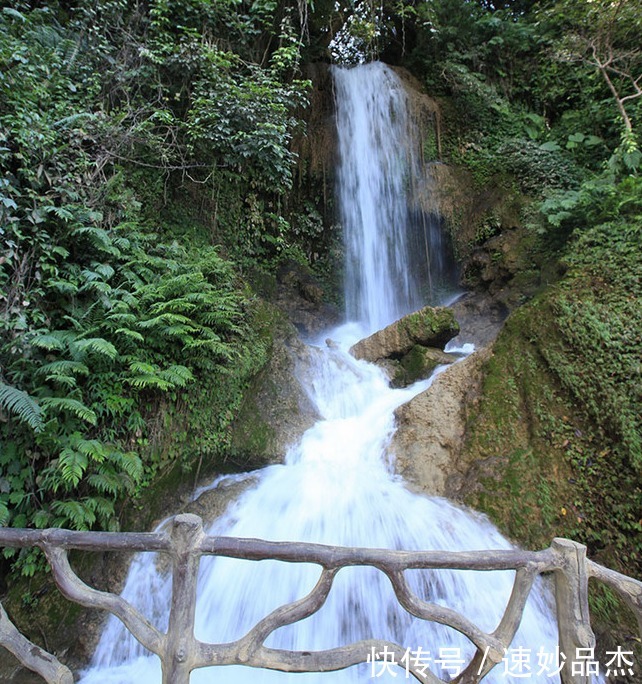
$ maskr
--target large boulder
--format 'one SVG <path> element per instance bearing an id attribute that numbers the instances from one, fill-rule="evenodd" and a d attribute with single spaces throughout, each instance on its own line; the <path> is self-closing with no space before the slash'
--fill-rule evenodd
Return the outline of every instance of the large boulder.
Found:
<path id="1" fill-rule="evenodd" d="M 386 359 L 400 359 L 410 352 L 416 345 L 434 348 L 443 349 L 450 339 L 456 336 L 460 329 L 452 311 L 445 307 L 424 307 L 418 311 L 406 316 L 368 337 L 360 341 L 351 347 L 350 352 L 354 357 L 376 363 Z"/>
<path id="2" fill-rule="evenodd" d="M 391 449 L 395 457 L 396 470 L 413 488 L 432 496 L 445 496 L 455 500 L 461 497 L 462 484 L 469 475 L 471 464 L 464 454 L 466 428 L 470 410 L 479 395 L 483 378 L 483 366 L 490 357 L 490 349 L 484 349 L 453 365 L 437 377 L 429 388 L 398 408 L 395 413 L 398 426 L 391 444 Z"/>

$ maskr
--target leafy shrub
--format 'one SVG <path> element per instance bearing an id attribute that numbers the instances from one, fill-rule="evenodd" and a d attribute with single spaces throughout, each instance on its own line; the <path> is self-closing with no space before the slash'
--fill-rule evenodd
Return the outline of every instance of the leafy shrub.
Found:
<path id="1" fill-rule="evenodd" d="M 156 412 L 185 398 L 191 412 L 199 411 L 189 397 L 202 399 L 212 382 L 225 383 L 208 414 L 212 427 L 204 431 L 208 446 L 225 447 L 224 432 L 235 414 L 245 381 L 264 363 L 265 349 L 249 326 L 251 304 L 234 268 L 207 239 L 193 240 L 191 251 L 178 234 L 168 240 L 160 208 L 187 178 L 207 196 L 223 174 L 232 197 L 243 206 L 245 190 L 251 186 L 259 203 L 278 198 L 291 180 L 289 142 L 304 84 L 289 85 L 279 76 L 292 66 L 285 51 L 268 67 L 254 66 L 197 38 L 194 30 L 233 23 L 241 17 L 236 3 L 182 3 L 187 20 L 182 24 L 167 20 L 176 7 L 154 2 L 146 17 L 121 0 L 97 4 L 79 1 L 70 18 L 49 8 L 0 12 L 0 419 L 0 525 L 116 529 L 118 522 L 117 502 L 138 494 L 164 466 L 182 453 L 161 454 L 147 447 Z M 274 234 L 252 234 L 245 210 L 225 220 L 242 234 L 246 252 L 256 254 Z M 272 16 L 267 3 L 258 3 L 241 23 L 263 36 Z M 23 572 L 34 572 L 33 554 L 22 554 Z M 284 230 L 284 218 L 272 211 L 276 235 Z M 183 216 L 182 232 L 193 237 L 194 231 Z M 224 119 L 229 127 L 224 137 L 216 137 Z M 234 28 L 241 43 L 253 39 Z"/>

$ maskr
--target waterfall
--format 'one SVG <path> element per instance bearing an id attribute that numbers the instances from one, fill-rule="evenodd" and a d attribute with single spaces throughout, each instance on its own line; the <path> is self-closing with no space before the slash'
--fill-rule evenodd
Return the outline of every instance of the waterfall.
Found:
<path id="1" fill-rule="evenodd" d="M 338 179 L 338 196 L 346 250 L 345 294 L 347 319 L 362 323 L 365 333 L 369 334 L 421 306 L 428 294 L 433 295 L 440 284 L 454 285 L 454 264 L 447 258 L 448 253 L 438 221 L 424 211 L 416 210 L 416 179 L 423 175 L 419 160 L 419 133 L 412 117 L 405 88 L 394 72 L 383 63 L 375 62 L 356 68 L 333 68 L 336 99 L 336 113 L 339 154 Z"/>
<path id="2" fill-rule="evenodd" d="M 364 328 L 381 327 L 420 302 L 419 287 L 408 267 L 413 247 L 404 230 L 407 223 L 406 190 L 410 169 L 404 148 L 407 125 L 405 95 L 394 73 L 379 63 L 334 72 L 341 145 L 340 194 L 348 255 L 347 296 L 349 325 L 328 333 L 338 345 L 313 347 L 305 370 L 306 390 L 322 418 L 287 453 L 284 464 L 271 466 L 251 475 L 255 481 L 208 530 L 210 534 L 409 550 L 430 549 L 466 550 L 511 548 L 509 544 L 484 517 L 438 498 L 412 494 L 394 472 L 390 441 L 395 428 L 393 410 L 430 386 L 431 378 L 404 389 L 390 389 L 381 369 L 351 357 L 347 350 Z M 475 648 L 457 632 L 444 626 L 415 619 L 399 607 L 387 578 L 373 568 L 343 568 L 325 605 L 316 615 L 273 633 L 266 645 L 286 649 L 319 650 L 367 638 L 387 639 L 431 654 L 430 669 L 443 678 L 456 673 L 436 661 L 441 649 L 455 649 L 467 663 Z M 320 575 L 318 566 L 205 557 L 201 560 L 195 635 L 203 641 L 226 642 L 237 638 L 276 607 L 308 594 Z M 421 598 L 459 611 L 487 631 L 495 630 L 511 592 L 514 572 L 412 571 L 405 573 Z M 115 618 L 110 618 L 82 684 L 160 683 L 160 662 L 136 643 Z M 166 628 L 171 582 L 156 565 L 155 554 L 140 554 L 132 565 L 123 594 L 162 630 Z M 546 592 L 535 589 L 513 646 L 554 654 L 558 639 Z M 238 667 L 194 671 L 191 682 L 283 683 L 290 674 Z M 296 675 L 296 679 L 307 684 L 346 684 L 372 680 L 371 665 L 363 664 L 340 672 Z M 405 674 L 399 669 L 396 676 L 386 671 L 375 675 L 382 682 L 398 681 Z M 542 682 L 560 681 L 545 670 L 537 676 L 534 662 L 532 679 Z M 491 682 L 518 682 L 501 671 L 487 678 Z"/>

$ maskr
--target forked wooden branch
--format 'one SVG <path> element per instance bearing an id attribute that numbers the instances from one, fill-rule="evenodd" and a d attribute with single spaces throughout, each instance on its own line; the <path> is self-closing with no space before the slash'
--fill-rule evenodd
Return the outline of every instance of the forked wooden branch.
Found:
<path id="1" fill-rule="evenodd" d="M 438 684 L 444 680 L 408 658 L 409 649 L 400 644 L 373 639 L 321 651 L 289 651 L 266 647 L 264 642 L 275 630 L 307 618 L 323 606 L 333 586 L 334 577 L 341 568 L 358 565 L 374 567 L 389 577 L 400 605 L 413 616 L 452 627 L 468 638 L 478 650 L 456 680 L 457 684 L 477 684 L 502 660 L 516 633 L 536 576 L 549 571 L 555 575 L 557 615 L 562 653 L 572 653 L 595 644 L 588 613 L 587 586 L 589 576 L 603 582 L 618 592 L 633 610 L 642 629 L 642 583 L 586 560 L 584 546 L 564 539 L 555 539 L 549 549 L 537 552 L 510 550 L 459 552 L 370 549 L 206 536 L 199 517 L 186 514 L 173 517 L 165 533 L 115 533 L 0 529 L 0 545 L 19 547 L 40 546 L 46 554 L 61 592 L 72 601 L 88 607 L 98 607 L 115 615 L 142 645 L 161 658 L 164 684 L 187 684 L 191 670 L 215 665 L 241 665 L 291 672 L 322 672 L 338 670 L 375 659 L 384 652 L 397 663 L 405 662 L 407 672 L 420 682 Z M 220 644 L 202 643 L 193 636 L 198 568 L 202 554 L 252 560 L 277 560 L 294 563 L 315 563 L 321 566 L 321 576 L 309 595 L 279 607 L 261 620 L 244 636 L 233 642 Z M 171 555 L 173 581 L 169 628 L 164 635 L 122 597 L 87 586 L 70 568 L 67 549 L 101 550 L 160 551 Z M 500 623 L 489 635 L 457 611 L 425 601 L 412 591 L 403 573 L 407 569 L 516 570 L 513 589 Z M 26 667 L 40 674 L 50 684 L 72 684 L 72 673 L 53 656 L 34 645 L 18 632 L 0 605 L 0 643 L 17 656 Z M 561 670 L 563 684 L 581 684 L 585 678 L 573 672 L 568 662 Z"/>
<path id="2" fill-rule="evenodd" d="M 596 579 L 604 583 L 613 589 L 620 596 L 633 612 L 637 620 L 640 634 L 642 637 L 642 583 L 618 572 L 604 567 L 588 559 L 587 563 L 588 577 Z"/>
<path id="3" fill-rule="evenodd" d="M 53 656 L 31 642 L 21 634 L 9 619 L 3 607 L 0 604 L 0 644 L 13 654 L 25 667 L 41 675 L 48 684 L 73 684 L 74 680 L 71 671 Z"/>
<path id="4" fill-rule="evenodd" d="M 44 544 L 44 550 L 51 567 L 54 578 L 62 594 L 70 600 L 86 607 L 97 608 L 108 611 L 118 617 L 139 642 L 149 650 L 160 655 L 165 637 L 130 604 L 120 596 L 115 594 L 99 591 L 90 587 L 79 579 L 69 564 L 66 550 Z"/>
<path id="5" fill-rule="evenodd" d="M 249 659 L 262 646 L 269 635 L 279 628 L 307 618 L 318 611 L 324 604 L 331 589 L 337 569 L 328 570 L 324 569 L 315 587 L 306 597 L 292 603 L 281 606 L 260 621 L 247 635 L 237 642 L 240 647 L 240 652 Z"/>
<path id="6" fill-rule="evenodd" d="M 401 606 L 408 612 L 418 618 L 452 627 L 467 637 L 473 644 L 483 651 L 487 648 L 494 649 L 501 647 L 500 643 L 484 632 L 466 618 L 450 608 L 426 602 L 415 595 L 410 589 L 402 572 L 396 572 L 389 575 L 397 598 Z"/>

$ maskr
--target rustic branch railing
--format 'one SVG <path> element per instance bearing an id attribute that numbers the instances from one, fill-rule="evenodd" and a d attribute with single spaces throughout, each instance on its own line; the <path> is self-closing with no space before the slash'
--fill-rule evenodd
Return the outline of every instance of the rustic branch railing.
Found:
<path id="1" fill-rule="evenodd" d="M 585 546 L 565 539 L 555 539 L 549 549 L 537 552 L 502 550 L 463 552 L 425 551 L 402 551 L 338 547 L 317 544 L 206 536 L 199 517 L 186 513 L 173 518 L 164 532 L 150 533 L 78 532 L 58 529 L 38 530 L 0 528 L 0 546 L 39 547 L 45 552 L 57 584 L 65 597 L 86 607 L 100 608 L 116 615 L 141 644 L 161 659 L 163 684 L 187 684 L 192 669 L 233 664 L 291 672 L 323 672 L 343 669 L 369 660 L 373 653 L 386 653 L 399 664 L 408 650 L 400 644 L 372 639 L 322 651 L 288 651 L 265 647 L 266 638 L 275 630 L 308 617 L 323 606 L 339 569 L 350 566 L 372 566 L 389 577 L 400 605 L 414 617 L 450 626 L 467 637 L 477 648 L 475 655 L 453 682 L 465 684 L 480 682 L 504 657 L 520 624 L 527 599 L 537 575 L 551 572 L 554 578 L 560 653 L 575 654 L 578 649 L 593 649 L 595 640 L 589 621 L 587 584 L 590 576 L 613 588 L 634 611 L 642 634 L 642 583 L 587 560 Z M 220 644 L 203 643 L 194 637 L 194 625 L 198 568 L 201 555 L 215 555 L 255 561 L 270 559 L 294 563 L 315 563 L 322 567 L 321 577 L 309 595 L 274 610 L 237 641 Z M 68 550 L 155 551 L 169 554 L 172 560 L 173 585 L 168 632 L 163 634 L 122 597 L 93 589 L 80 580 L 69 565 L 67 554 Z M 494 632 L 486 633 L 454 610 L 424 601 L 412 591 L 403 573 L 408 569 L 516 570 L 513 589 L 503 616 Z M 73 684 L 72 671 L 20 634 L 0 605 L 0 644 L 14 654 L 26 667 L 40 674 L 50 684 Z M 583 684 L 589 682 L 590 674 L 571 666 L 571 658 L 562 663 L 560 673 L 563 684 Z M 419 681 L 434 684 L 444 681 L 420 664 L 406 661 L 406 670 Z"/>

